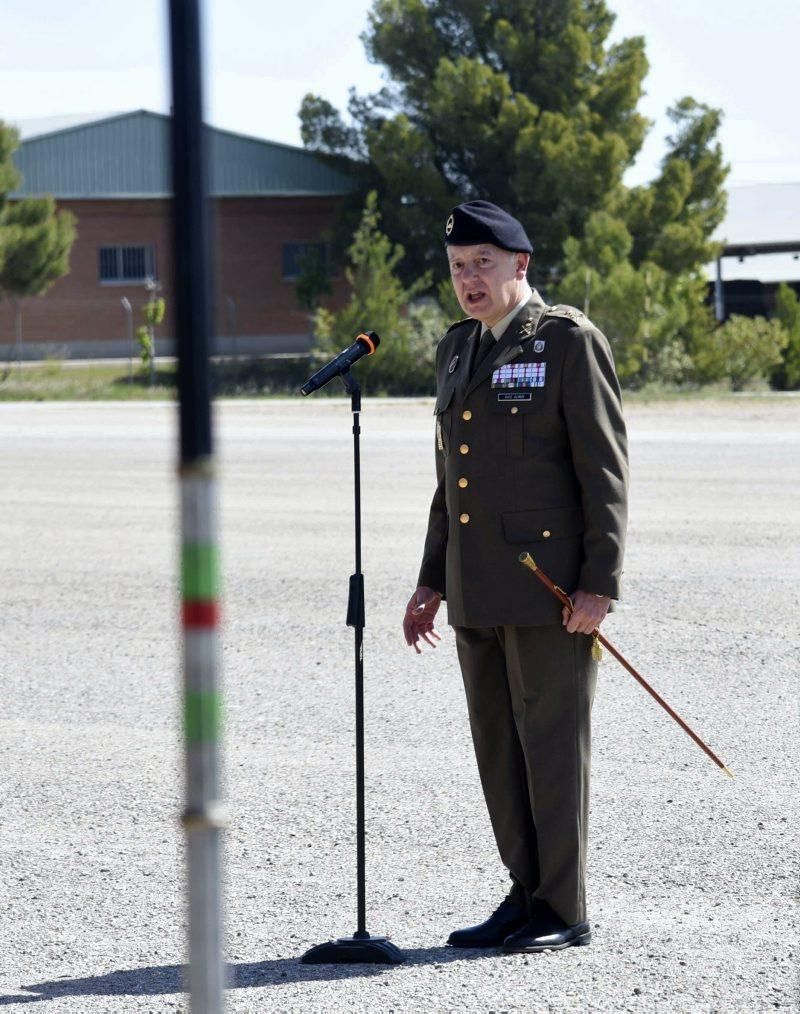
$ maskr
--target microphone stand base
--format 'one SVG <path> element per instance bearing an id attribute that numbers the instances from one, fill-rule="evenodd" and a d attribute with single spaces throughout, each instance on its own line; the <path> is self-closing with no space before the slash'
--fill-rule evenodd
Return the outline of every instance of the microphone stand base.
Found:
<path id="1" fill-rule="evenodd" d="M 300 962 L 308 964 L 353 964 L 357 963 L 400 964 L 405 960 L 402 952 L 387 937 L 372 937 L 365 935 L 330 941 L 313 947 L 303 954 Z"/>

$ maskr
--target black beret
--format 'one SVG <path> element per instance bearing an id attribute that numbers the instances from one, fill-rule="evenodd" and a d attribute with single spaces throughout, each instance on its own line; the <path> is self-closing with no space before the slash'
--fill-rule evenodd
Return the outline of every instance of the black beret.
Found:
<path id="1" fill-rule="evenodd" d="M 480 199 L 458 205 L 452 210 L 445 227 L 446 245 L 473 245 L 483 243 L 490 243 L 500 248 L 515 252 L 533 253 L 533 247 L 520 222 L 495 204 Z"/>

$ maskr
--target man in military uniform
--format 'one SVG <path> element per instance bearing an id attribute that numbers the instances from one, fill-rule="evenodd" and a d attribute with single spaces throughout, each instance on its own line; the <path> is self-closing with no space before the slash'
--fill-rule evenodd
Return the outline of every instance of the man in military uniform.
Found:
<path id="1" fill-rule="evenodd" d="M 442 599 L 447 598 L 449 622 L 454 628 L 479 772 L 498 849 L 513 882 L 508 896 L 485 922 L 451 933 L 449 944 L 464 947 L 502 946 L 505 952 L 533 952 L 589 943 L 591 934 L 586 912 L 585 881 L 590 755 L 590 715 L 597 674 L 590 635 L 618 596 L 626 520 L 627 454 L 619 388 L 607 339 L 581 312 L 569 306 L 547 306 L 525 279 L 533 248 L 520 222 L 490 202 L 474 201 L 455 207 L 447 222 L 445 241 L 454 289 L 467 318 L 452 326 L 438 345 L 435 421 L 437 487 L 433 498 L 418 585 L 407 606 L 403 627 L 407 642 L 419 652 L 423 641 L 435 646 L 434 618 Z M 563 608 L 517 560 L 524 550 L 572 597 L 573 612 Z"/>

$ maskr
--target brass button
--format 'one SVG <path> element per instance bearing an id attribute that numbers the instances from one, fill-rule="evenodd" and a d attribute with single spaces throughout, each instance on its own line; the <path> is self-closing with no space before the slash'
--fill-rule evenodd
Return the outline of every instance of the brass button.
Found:
<path id="1" fill-rule="evenodd" d="M 550 530 L 543 530 L 542 535 L 544 538 L 548 538 L 552 535 L 551 534 Z"/>
<path id="2" fill-rule="evenodd" d="M 458 484 L 461 489 L 466 488 L 468 485 L 468 480 L 463 477 L 458 480 Z"/>
<path id="3" fill-rule="evenodd" d="M 462 513 L 460 516 L 460 521 L 463 525 L 468 523 L 470 519 L 470 515 L 467 513 Z"/>
<path id="4" fill-rule="evenodd" d="M 513 406 L 511 409 L 511 414 L 517 414 L 519 410 L 517 406 Z"/>
<path id="5" fill-rule="evenodd" d="M 461 444 L 459 449 L 461 454 L 465 455 L 469 453 L 469 445 L 465 443 Z"/>
<path id="6" fill-rule="evenodd" d="M 468 421 L 472 419 L 472 414 L 471 410 L 468 410 L 468 409 L 463 411 L 462 417 L 464 421 Z"/>

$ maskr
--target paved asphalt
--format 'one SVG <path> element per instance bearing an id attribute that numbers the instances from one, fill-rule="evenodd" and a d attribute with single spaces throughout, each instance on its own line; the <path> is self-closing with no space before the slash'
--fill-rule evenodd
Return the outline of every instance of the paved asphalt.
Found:
<path id="1" fill-rule="evenodd" d="M 589 886 L 593 946 L 529 958 L 445 949 L 449 930 L 482 919 L 501 899 L 507 884 L 494 850 L 471 749 L 452 635 L 418 659 L 403 644 L 399 621 L 415 580 L 433 479 L 431 402 L 366 401 L 363 419 L 367 707 L 368 929 L 390 935 L 408 957 L 403 966 L 302 966 L 297 958 L 310 945 L 355 930 L 352 633 L 344 624 L 348 576 L 352 569 L 350 419 L 346 401 L 227 402 L 218 409 L 225 597 L 226 791 L 233 818 L 226 844 L 226 955 L 230 965 L 229 1011 L 242 1012 L 724 1012 L 798 1010 L 798 662 L 800 481 L 800 399 L 744 398 L 717 402 L 679 402 L 631 407 L 632 510 L 623 605 L 603 629 L 736 772 L 728 781 L 613 660 L 602 665 L 596 706 Z M 46 1014 L 188 1010 L 181 984 L 184 940 L 179 721 L 179 641 L 175 579 L 177 551 L 174 406 L 153 404 L 0 404 L 0 688 L 0 942 L 0 1008 L 39 1004 Z"/>

